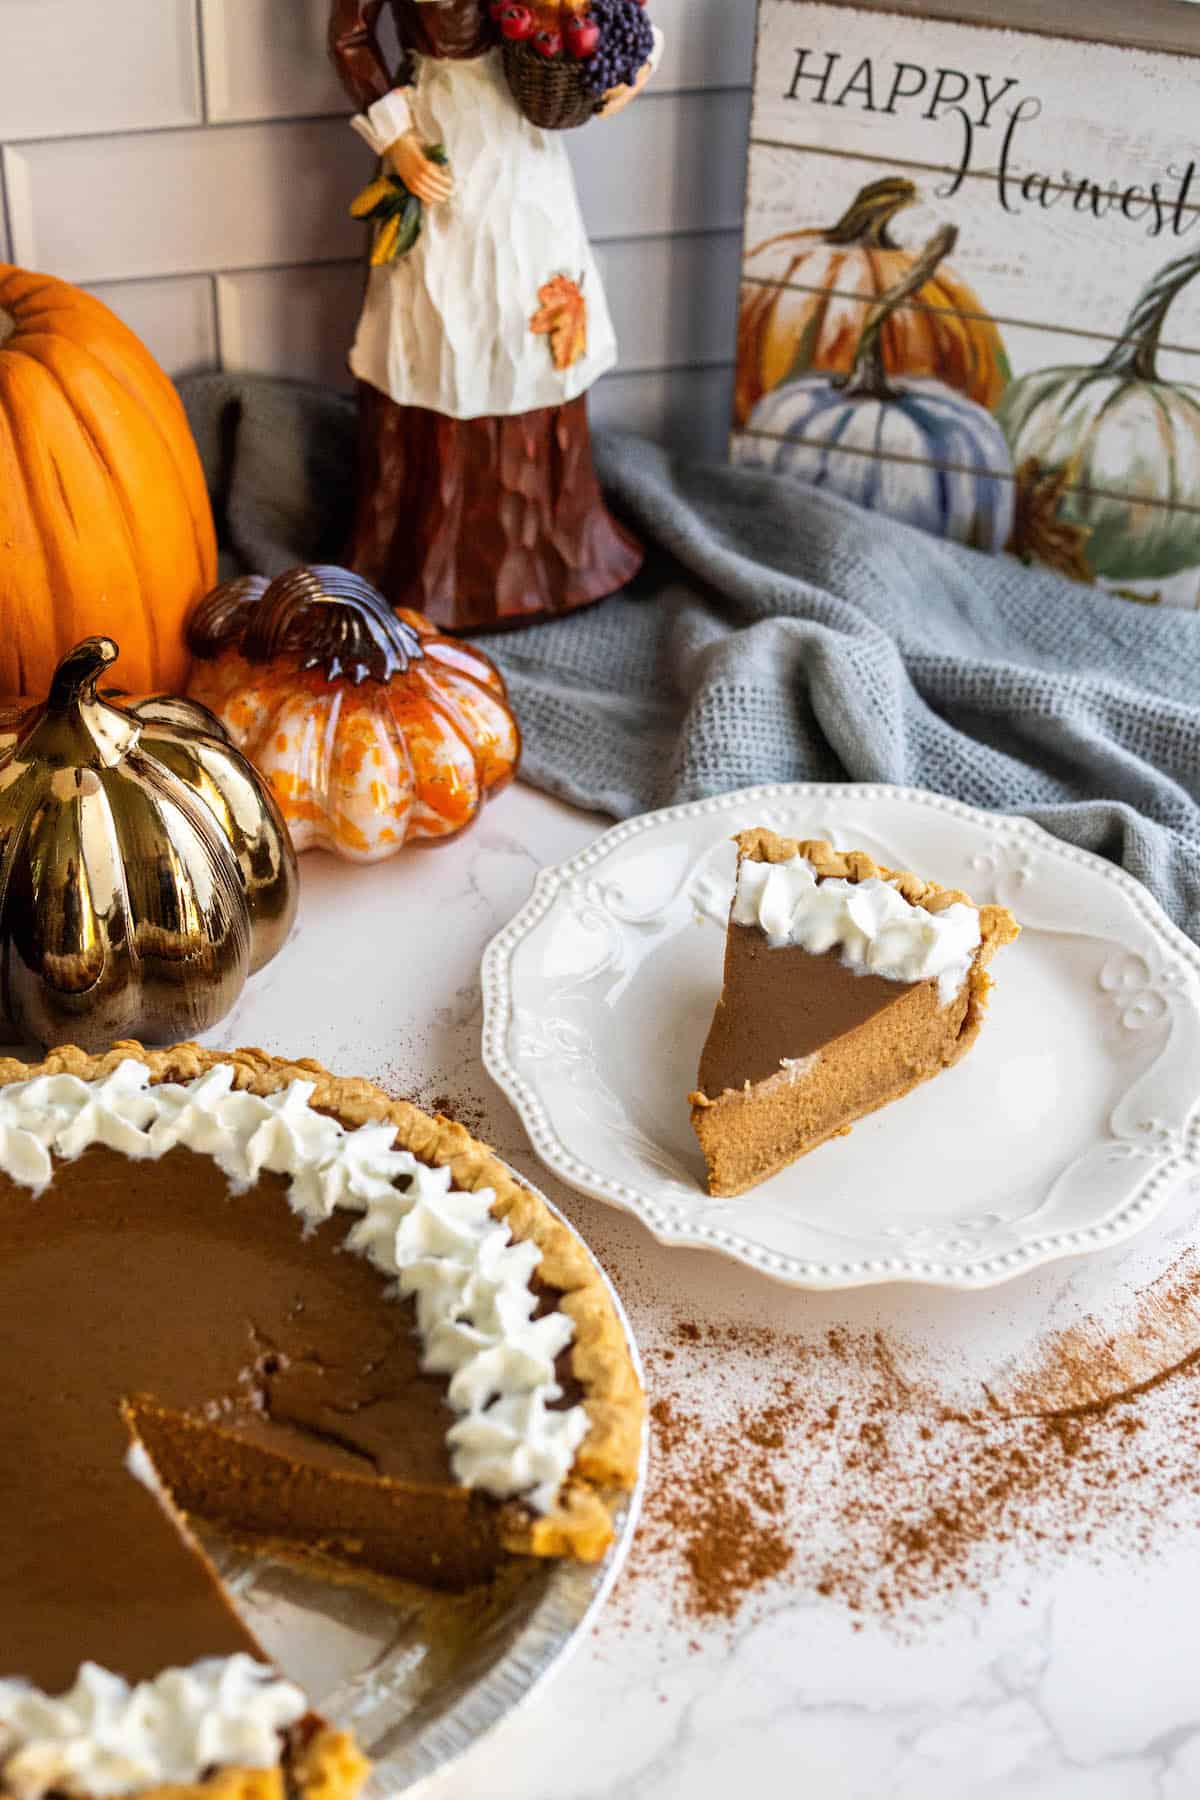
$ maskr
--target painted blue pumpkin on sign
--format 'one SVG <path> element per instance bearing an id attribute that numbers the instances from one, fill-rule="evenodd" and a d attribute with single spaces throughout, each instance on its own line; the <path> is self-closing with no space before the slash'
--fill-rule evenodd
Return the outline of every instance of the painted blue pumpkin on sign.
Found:
<path id="1" fill-rule="evenodd" d="M 891 313 L 925 283 L 957 239 L 955 228 L 946 226 L 929 244 L 908 275 L 879 300 L 865 326 L 849 376 L 810 374 L 783 382 L 755 405 L 735 451 L 739 463 L 773 469 L 941 537 L 993 553 L 1004 549 L 1012 534 L 1015 506 L 1014 463 L 1004 432 L 987 410 L 936 379 L 888 377 L 883 367 L 881 332 Z"/>

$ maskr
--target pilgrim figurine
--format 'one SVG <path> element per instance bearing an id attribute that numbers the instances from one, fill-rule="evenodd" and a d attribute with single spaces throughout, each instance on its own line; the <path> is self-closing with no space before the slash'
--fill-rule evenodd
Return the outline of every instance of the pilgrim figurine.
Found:
<path id="1" fill-rule="evenodd" d="M 392 260 L 373 260 L 350 362 L 360 398 L 360 457 L 356 513 L 345 561 L 397 606 L 416 608 L 447 630 L 469 631 L 520 624 L 592 602 L 625 586 L 641 565 L 641 548 L 607 510 L 593 466 L 586 390 L 617 361 L 616 341 L 597 267 L 584 229 L 562 132 L 533 125 L 523 112 L 505 73 L 501 13 L 534 16 L 544 6 L 489 6 L 486 0 L 333 0 L 329 38 L 334 65 L 358 110 L 351 124 L 382 159 L 382 176 L 395 176 L 420 204 L 418 236 Z M 601 95 L 596 116 L 610 118 L 636 98 L 653 71 L 662 42 L 656 31 L 654 50 L 633 80 Z M 390 73 L 376 30 L 385 5 L 389 6 L 403 56 L 397 75 Z M 569 17 L 585 0 L 553 0 Z"/>

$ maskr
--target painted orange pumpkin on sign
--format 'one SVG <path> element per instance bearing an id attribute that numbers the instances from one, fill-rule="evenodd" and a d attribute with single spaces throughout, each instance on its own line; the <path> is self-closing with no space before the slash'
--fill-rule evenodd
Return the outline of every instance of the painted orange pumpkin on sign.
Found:
<path id="1" fill-rule="evenodd" d="M 730 454 L 942 538 L 1022 560 L 1127 600 L 1200 610 L 1200 252 L 1195 246 L 1200 180 L 1192 74 L 1200 51 L 1200 9 L 1181 6 L 1178 28 L 1127 8 L 1101 40 L 1084 43 L 1066 21 L 1070 6 L 1044 9 L 1030 28 L 956 19 L 954 4 L 903 9 L 847 0 L 759 0 Z M 939 242 L 944 251 L 916 276 Z"/>
<path id="2" fill-rule="evenodd" d="M 739 313 L 735 408 L 737 425 L 744 425 L 757 402 L 787 379 L 814 372 L 849 373 L 872 306 L 910 272 L 922 249 L 902 247 L 890 230 L 897 215 L 921 199 L 914 182 L 891 174 L 862 188 L 834 226 L 782 232 L 749 249 L 744 264 Z M 903 308 L 891 314 L 882 338 L 883 365 L 887 374 L 935 377 L 990 410 L 996 405 L 1010 378 L 1009 363 L 999 329 L 970 285 L 943 263 Z"/>

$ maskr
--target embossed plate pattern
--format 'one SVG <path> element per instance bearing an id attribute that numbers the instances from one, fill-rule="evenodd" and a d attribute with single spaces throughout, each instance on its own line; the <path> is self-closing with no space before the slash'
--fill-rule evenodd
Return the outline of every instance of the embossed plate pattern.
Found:
<path id="1" fill-rule="evenodd" d="M 936 795 L 885 787 L 792 785 L 743 790 L 622 823 L 567 863 L 541 873 L 529 902 L 488 947 L 483 961 L 483 1061 L 517 1108 L 539 1157 L 569 1184 L 633 1213 L 664 1243 L 708 1247 L 797 1286 L 832 1289 L 903 1280 L 960 1288 L 987 1287 L 1054 1259 L 1104 1247 L 1146 1226 L 1179 1181 L 1200 1167 L 1200 953 L 1126 872 L 1053 838 L 1029 821 L 981 812 Z M 758 823 L 797 837 L 823 837 L 1011 907 L 1025 930 L 998 958 L 990 1013 L 977 1044 L 960 1064 L 737 1200 L 707 1197 L 686 1101 L 721 982 L 724 931 L 735 861 L 731 835 Z"/>

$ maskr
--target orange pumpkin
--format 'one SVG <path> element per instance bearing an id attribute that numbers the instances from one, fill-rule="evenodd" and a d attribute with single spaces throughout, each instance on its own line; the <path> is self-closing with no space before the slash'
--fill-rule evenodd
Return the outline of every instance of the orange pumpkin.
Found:
<path id="1" fill-rule="evenodd" d="M 216 577 L 216 546 L 212 515 L 197 451 L 175 388 L 144 346 L 101 302 L 64 282 L 0 263 L 0 693 L 44 692 L 60 659 L 76 642 L 95 633 L 115 637 L 122 645 L 122 672 L 131 689 L 181 689 L 188 671 L 183 629 L 189 612 Z"/>
<path id="2" fill-rule="evenodd" d="M 920 198 L 912 181 L 889 176 L 863 188 L 840 221 L 830 228 L 782 233 L 758 245 L 746 255 L 740 299 L 735 407 L 737 424 L 744 427 L 755 404 L 787 378 L 813 372 L 849 373 L 871 306 L 908 273 L 921 253 L 898 246 L 888 230 L 896 214 Z M 991 411 L 1012 375 L 1000 333 L 971 287 L 943 264 L 906 306 L 893 314 L 885 326 L 882 343 L 885 373 L 914 377 L 933 376 Z"/>
<path id="3" fill-rule="evenodd" d="M 447 839 L 470 825 L 484 801 L 509 782 L 519 761 L 520 738 L 500 674 L 473 646 L 439 635 L 430 621 L 412 611 L 392 612 L 381 595 L 359 576 L 335 566 L 294 569 L 277 578 L 244 577 L 220 585 L 199 604 L 187 632 L 195 656 L 189 692 L 217 713 L 238 746 L 270 781 L 298 851 L 319 845 L 352 860 L 368 862 L 391 856 L 409 841 Z"/>

